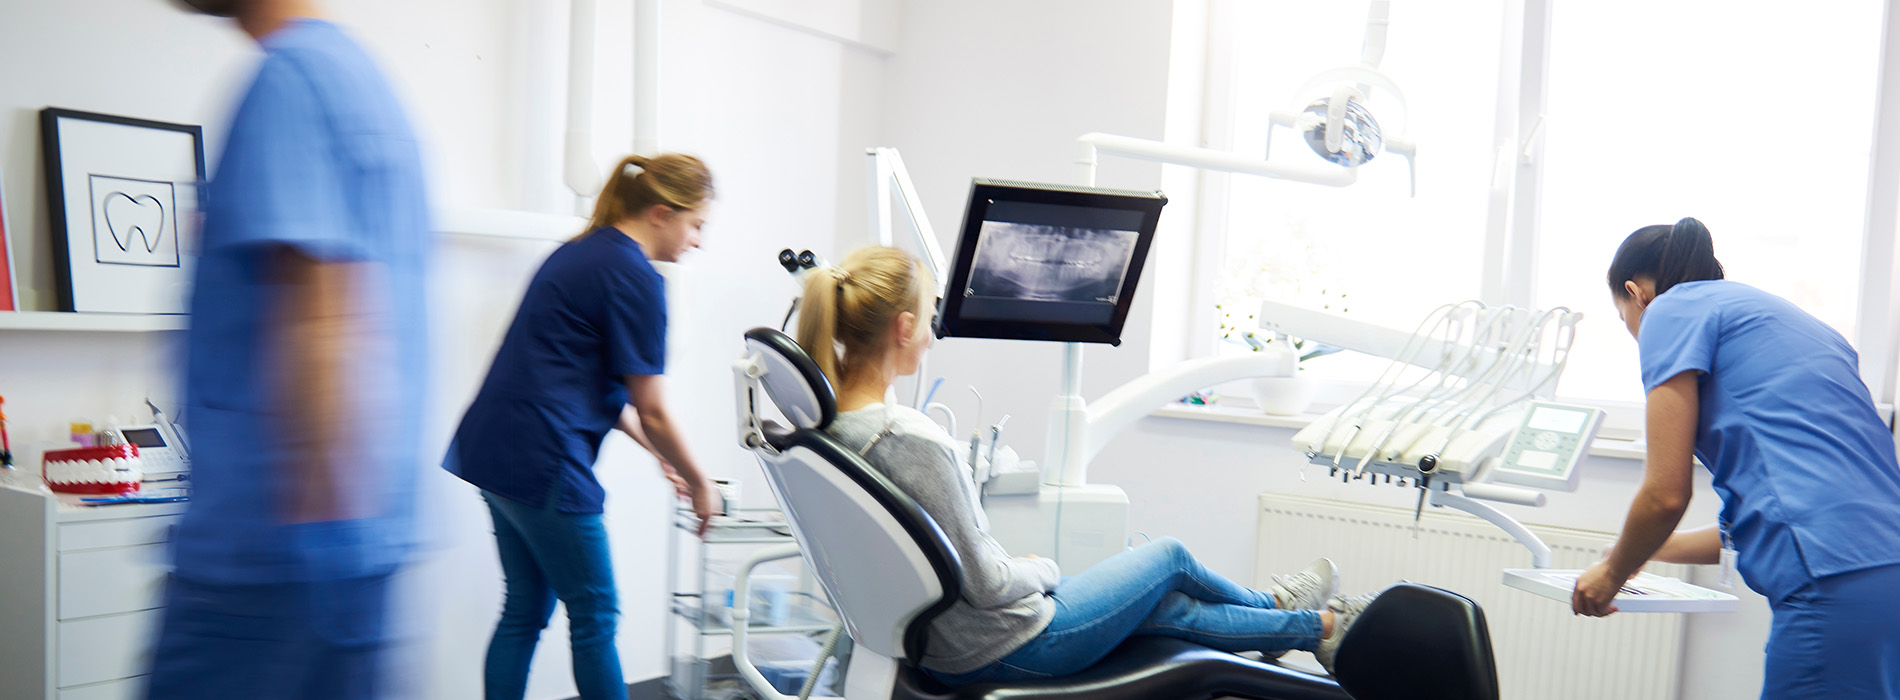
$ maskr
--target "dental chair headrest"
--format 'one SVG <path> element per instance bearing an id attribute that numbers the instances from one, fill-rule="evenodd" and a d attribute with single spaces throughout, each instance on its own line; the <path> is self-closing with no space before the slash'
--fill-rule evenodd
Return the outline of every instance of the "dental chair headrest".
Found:
<path id="1" fill-rule="evenodd" d="M 758 379 L 769 398 L 785 417 L 792 422 L 794 428 L 824 430 L 837 415 L 835 395 L 827 379 L 815 363 L 792 338 L 773 328 L 758 327 L 744 333 L 748 353 L 758 353 L 767 371 Z"/>

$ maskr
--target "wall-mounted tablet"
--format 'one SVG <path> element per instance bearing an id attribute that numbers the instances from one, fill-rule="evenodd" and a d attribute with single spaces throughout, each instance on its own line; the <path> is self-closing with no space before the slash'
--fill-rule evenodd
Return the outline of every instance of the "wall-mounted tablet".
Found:
<path id="1" fill-rule="evenodd" d="M 935 321 L 937 336 L 1118 344 L 1166 198 L 1162 193 L 978 179 L 973 182 L 954 262 Z"/>

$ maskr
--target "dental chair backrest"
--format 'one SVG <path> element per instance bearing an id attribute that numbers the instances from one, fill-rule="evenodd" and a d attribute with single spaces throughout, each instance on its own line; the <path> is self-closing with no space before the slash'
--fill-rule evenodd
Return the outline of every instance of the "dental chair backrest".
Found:
<path id="1" fill-rule="evenodd" d="M 855 643 L 890 659 L 921 659 L 929 622 L 960 596 L 960 561 L 943 532 L 919 505 L 856 454 L 823 431 L 836 415 L 835 399 L 828 381 L 798 344 L 780 331 L 758 327 L 745 334 L 746 354 L 739 365 L 741 423 L 752 427 L 741 439 L 755 454 L 807 564 L 821 584 Z M 793 425 L 786 427 L 770 423 L 761 415 L 760 390 Z"/>

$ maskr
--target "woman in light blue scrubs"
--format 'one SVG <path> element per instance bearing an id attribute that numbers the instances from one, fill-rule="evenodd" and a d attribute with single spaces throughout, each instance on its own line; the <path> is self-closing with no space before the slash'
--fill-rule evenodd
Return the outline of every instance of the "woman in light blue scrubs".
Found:
<path id="1" fill-rule="evenodd" d="M 711 175 L 703 163 L 689 155 L 665 154 L 651 159 L 630 155 L 610 174 L 586 232 L 553 252 L 534 276 L 478 395 L 465 414 L 443 466 L 480 489 L 490 509 L 506 587 L 502 612 L 485 658 L 484 683 L 487 700 L 519 700 L 524 696 L 531 657 L 558 599 L 566 606 L 575 681 L 582 700 L 624 700 L 626 693 L 616 648 L 617 592 L 602 516 L 605 494 L 592 470 L 602 441 L 611 430 L 620 429 L 653 454 L 683 496 L 691 497 L 703 533 L 716 493 L 687 450 L 666 408 L 660 380 L 664 371 L 667 318 L 664 283 L 650 261 L 673 262 L 698 245 L 706 208 L 713 195 Z"/>
<path id="2" fill-rule="evenodd" d="M 1647 402 L 1647 473 L 1611 555 L 1582 574 L 1572 598 L 1575 613 L 1594 616 L 1613 614 L 1616 591 L 1648 560 L 1717 565 L 1731 548 L 1744 582 L 1768 599 L 1774 612 L 1762 698 L 1900 698 L 1900 466 L 1896 466 L 1895 435 L 1879 415 L 1860 375 L 1857 353 L 1839 333 L 1785 300 L 1724 278 L 1706 227 L 1689 217 L 1672 226 L 1650 226 L 1634 232 L 1619 248 L 1607 275 L 1614 302 L 1638 343 Z M 1692 498 L 1692 455 L 1708 467 L 1723 503 L 1717 525 L 1673 532 Z"/>

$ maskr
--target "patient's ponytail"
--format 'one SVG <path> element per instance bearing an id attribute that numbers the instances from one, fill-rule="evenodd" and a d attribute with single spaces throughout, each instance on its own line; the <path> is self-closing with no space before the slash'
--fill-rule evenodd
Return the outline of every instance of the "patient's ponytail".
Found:
<path id="1" fill-rule="evenodd" d="M 1629 297 L 1623 283 L 1645 276 L 1655 282 L 1655 294 L 1660 295 L 1677 285 L 1688 282 L 1724 279 L 1724 269 L 1714 255 L 1712 237 L 1705 225 L 1693 218 L 1683 218 L 1672 226 L 1658 225 L 1644 227 L 1631 234 L 1618 248 L 1608 272 L 1608 282 L 1614 296 L 1620 299 Z"/>
<path id="2" fill-rule="evenodd" d="M 837 308 L 842 282 L 831 268 L 819 268 L 806 276 L 805 289 L 800 306 L 797 340 L 831 383 L 835 390 L 840 387 L 838 346 L 836 330 Z"/>
<path id="3" fill-rule="evenodd" d="M 903 311 L 917 314 L 920 324 L 928 317 L 935 282 L 912 255 L 891 247 L 868 247 L 857 250 L 835 267 L 815 269 L 807 276 L 796 338 L 836 389 L 841 390 L 847 377 L 854 377 L 867 369 L 869 360 L 882 355 L 885 332 Z"/>

